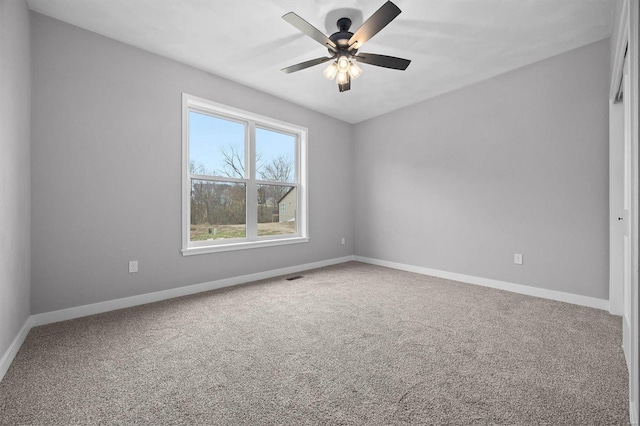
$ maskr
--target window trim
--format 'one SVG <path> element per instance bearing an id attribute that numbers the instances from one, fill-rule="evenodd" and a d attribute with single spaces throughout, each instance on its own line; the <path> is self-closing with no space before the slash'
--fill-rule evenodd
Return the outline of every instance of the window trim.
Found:
<path id="1" fill-rule="evenodd" d="M 225 105 L 185 93 L 182 96 L 182 252 L 183 256 L 257 248 L 309 242 L 308 225 L 308 132 L 307 128 Z M 258 180 L 255 171 L 255 162 L 249 161 L 253 156 L 255 148 L 255 129 L 259 128 L 297 136 L 298 141 L 296 151 L 296 182 L 288 184 L 297 187 L 297 233 L 293 235 L 263 236 L 256 235 L 256 239 L 237 239 L 190 242 L 190 223 L 191 177 L 189 173 L 189 111 L 200 112 L 224 119 L 246 124 L 245 145 L 245 160 L 248 167 L 246 179 L 205 176 L 206 180 L 235 181 L 247 181 L 247 219 L 256 216 L 249 213 L 250 208 L 249 200 L 252 196 L 251 185 L 272 184 L 287 186 L 286 183 Z M 247 235 L 249 235 L 249 223 L 247 223 Z"/>

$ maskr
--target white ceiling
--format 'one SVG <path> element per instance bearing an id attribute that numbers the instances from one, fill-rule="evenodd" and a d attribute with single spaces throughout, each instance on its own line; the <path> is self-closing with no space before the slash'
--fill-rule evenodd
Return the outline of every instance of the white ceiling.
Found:
<path id="1" fill-rule="evenodd" d="M 413 60 L 406 72 L 363 65 L 363 76 L 353 82 L 350 92 L 339 93 L 336 84 L 323 77 L 324 64 L 287 75 L 279 69 L 327 54 L 325 48 L 280 18 L 291 10 L 328 35 L 336 31 L 335 22 L 341 15 L 353 19 L 352 32 L 383 4 L 384 0 L 114 0 L 28 0 L 30 9 L 120 41 L 199 68 L 351 123 L 356 123 L 581 46 L 606 38 L 611 34 L 614 0 L 393 0 L 403 13 L 362 47 L 361 51 L 407 58 Z"/>

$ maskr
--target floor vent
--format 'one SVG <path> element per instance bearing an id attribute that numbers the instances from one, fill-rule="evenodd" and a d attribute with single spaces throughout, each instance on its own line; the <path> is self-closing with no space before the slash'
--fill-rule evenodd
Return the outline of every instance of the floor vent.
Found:
<path id="1" fill-rule="evenodd" d="M 295 276 L 286 278 L 286 280 L 291 281 L 296 280 L 304 277 L 302 275 L 299 275 Z"/>

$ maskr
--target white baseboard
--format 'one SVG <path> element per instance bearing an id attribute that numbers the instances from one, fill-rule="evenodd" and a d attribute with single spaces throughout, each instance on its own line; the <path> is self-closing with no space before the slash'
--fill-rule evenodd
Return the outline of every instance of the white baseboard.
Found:
<path id="1" fill-rule="evenodd" d="M 231 286 L 295 273 L 327 266 L 353 261 L 353 255 L 337 258 L 277 269 L 198 284 L 134 296 L 81 306 L 55 311 L 32 315 L 28 318 L 15 338 L 0 360 L 0 381 L 4 377 L 30 330 L 33 327 L 110 311 L 164 300 L 198 293 Z"/>
<path id="2" fill-rule="evenodd" d="M 630 412 L 630 420 L 631 426 L 639 426 L 638 411 L 637 401 L 630 401 L 630 408 L 629 406 Z"/>
<path id="3" fill-rule="evenodd" d="M 358 256 L 346 256 L 337 258 L 256 273 L 187 286 L 81 306 L 55 311 L 32 315 L 28 318 L 15 338 L 0 360 L 0 381 L 3 378 L 30 330 L 33 327 L 134 306 L 150 303 L 173 298 L 251 282 L 347 262 L 353 260 L 376 265 L 473 284 L 499 289 L 522 294 L 570 303 L 604 310 L 608 310 L 610 304 L 606 300 L 505 282 L 426 268 Z"/>
<path id="4" fill-rule="evenodd" d="M 609 302 L 608 300 L 534 287 L 490 279 L 456 273 L 421 267 L 393 262 L 358 256 L 354 256 L 354 260 L 375 265 L 396 269 L 458 281 L 507 291 L 547 299 L 579 305 L 608 311 L 609 307 Z"/>
<path id="5" fill-rule="evenodd" d="M 353 260 L 353 255 L 277 269 L 251 274 L 234 277 L 176 288 L 118 299 L 49 312 L 32 315 L 32 326 L 38 326 L 96 314 L 169 299 L 237 285 L 318 268 L 346 262 Z"/>
<path id="6" fill-rule="evenodd" d="M 8 370 L 24 341 L 32 326 L 31 321 L 31 317 L 28 317 L 24 323 L 22 327 L 8 348 L 5 352 L 0 360 L 0 382 Z"/>

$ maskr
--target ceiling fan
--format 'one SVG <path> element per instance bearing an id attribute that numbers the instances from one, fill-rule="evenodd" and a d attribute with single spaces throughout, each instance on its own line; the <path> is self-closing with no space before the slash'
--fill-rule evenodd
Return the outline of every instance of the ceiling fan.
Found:
<path id="1" fill-rule="evenodd" d="M 351 80 L 360 76 L 363 70 L 355 63 L 357 62 L 393 69 L 404 70 L 408 67 L 411 61 L 406 59 L 383 55 L 360 52 L 358 50 L 363 44 L 374 36 L 400 14 L 401 10 L 392 1 L 387 1 L 354 33 L 350 32 L 351 19 L 344 17 L 337 20 L 338 31 L 328 37 L 316 28 L 293 12 L 285 14 L 282 18 L 302 32 L 327 48 L 331 56 L 317 58 L 284 68 L 283 72 L 288 74 L 330 61 L 334 61 L 322 73 L 329 79 L 335 78 L 340 92 L 350 90 Z"/>

